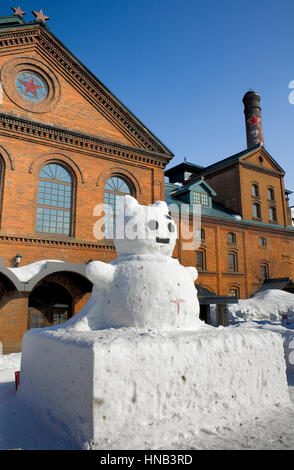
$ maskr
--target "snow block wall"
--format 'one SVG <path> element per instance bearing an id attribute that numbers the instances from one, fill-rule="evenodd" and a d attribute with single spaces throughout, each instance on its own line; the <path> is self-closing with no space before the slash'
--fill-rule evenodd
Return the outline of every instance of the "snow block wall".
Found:
<path id="1" fill-rule="evenodd" d="M 289 399 L 286 379 L 284 353 L 281 337 L 275 333 L 258 330 L 242 330 L 235 327 L 219 328 L 204 325 L 199 331 L 163 332 L 125 328 L 85 332 L 66 329 L 49 329 L 31 330 L 24 335 L 20 386 L 17 392 L 21 398 L 31 405 L 48 426 L 52 427 L 64 437 L 71 438 L 78 448 L 91 449 L 149 449 L 176 440 L 180 433 L 193 432 L 217 424 L 218 426 L 240 422 L 250 413 L 261 414 L 263 407 L 288 403 Z"/>

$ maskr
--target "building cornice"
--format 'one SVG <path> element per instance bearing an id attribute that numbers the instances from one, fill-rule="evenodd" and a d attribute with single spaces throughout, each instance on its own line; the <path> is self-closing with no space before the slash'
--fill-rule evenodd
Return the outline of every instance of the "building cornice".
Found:
<path id="1" fill-rule="evenodd" d="M 165 168 L 169 160 L 165 155 L 131 147 L 92 136 L 53 126 L 46 124 L 17 117 L 13 115 L 0 113 L 0 134 L 11 136 L 14 138 L 18 137 L 25 140 L 36 141 L 40 143 L 53 145 L 63 149 L 72 149 L 93 154 L 95 156 L 99 155 L 112 156 L 121 159 L 155 166 Z"/>
<path id="2" fill-rule="evenodd" d="M 101 242 L 85 241 L 75 239 L 69 240 L 71 239 L 53 238 L 38 237 L 28 236 L 21 236 L 9 234 L 0 234 L 0 243 L 15 244 L 24 244 L 42 246 L 46 246 L 59 247 L 74 249 L 78 249 L 82 248 L 85 249 L 102 250 L 106 251 L 115 252 L 115 248 L 113 243 L 102 240 Z"/>

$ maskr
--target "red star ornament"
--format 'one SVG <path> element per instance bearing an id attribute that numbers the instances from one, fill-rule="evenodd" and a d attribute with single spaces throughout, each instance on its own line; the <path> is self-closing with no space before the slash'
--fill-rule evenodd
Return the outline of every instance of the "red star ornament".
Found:
<path id="1" fill-rule="evenodd" d="M 42 21 L 45 25 L 46 23 L 46 21 L 50 19 L 48 16 L 44 15 L 43 11 L 41 8 L 40 12 L 37 12 L 33 10 L 32 12 L 33 14 L 36 18 L 36 20 Z"/>
<path id="2" fill-rule="evenodd" d="M 248 122 L 252 125 L 250 126 L 254 125 L 258 126 L 259 125 L 259 121 L 262 119 L 256 117 L 254 114 L 251 119 L 248 119 Z"/>
<path id="3" fill-rule="evenodd" d="M 20 81 L 22 84 L 26 86 L 25 94 L 26 93 L 32 92 L 35 97 L 38 98 L 37 92 L 36 90 L 43 87 L 40 85 L 36 85 L 32 76 L 29 82 L 28 82 L 21 80 Z"/>
<path id="4" fill-rule="evenodd" d="M 12 7 L 11 7 L 14 12 L 14 15 L 17 15 L 21 17 L 22 19 L 22 16 L 26 14 L 26 12 L 22 11 L 20 6 L 16 7 L 18 8 Z"/>

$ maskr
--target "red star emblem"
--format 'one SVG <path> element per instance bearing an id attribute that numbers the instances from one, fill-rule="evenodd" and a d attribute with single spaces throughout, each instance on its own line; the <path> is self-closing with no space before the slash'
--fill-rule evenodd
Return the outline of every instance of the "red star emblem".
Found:
<path id="1" fill-rule="evenodd" d="M 14 15 L 17 15 L 21 17 L 26 14 L 25 12 L 21 10 L 20 6 L 16 8 L 15 7 L 11 7 L 14 12 Z"/>
<path id="2" fill-rule="evenodd" d="M 23 92 L 26 93 L 26 94 L 30 92 L 37 98 L 38 98 L 37 89 L 42 88 L 42 86 L 40 85 L 35 84 L 33 77 L 32 76 L 29 82 L 21 80 L 20 81 L 25 87 L 26 85 L 26 90 Z"/>
<path id="3" fill-rule="evenodd" d="M 261 119 L 256 117 L 254 114 L 251 119 L 248 119 L 248 122 L 252 125 L 250 126 L 254 125 L 258 126 L 259 122 Z"/>
<path id="4" fill-rule="evenodd" d="M 260 139 L 259 144 L 260 146 L 264 146 L 264 142 L 261 140 Z"/>
<path id="5" fill-rule="evenodd" d="M 33 14 L 36 18 L 36 20 L 40 20 L 41 21 L 45 24 L 46 24 L 46 21 L 50 19 L 48 16 L 44 15 L 43 11 L 41 8 L 40 12 L 37 12 L 33 10 L 32 12 Z"/>

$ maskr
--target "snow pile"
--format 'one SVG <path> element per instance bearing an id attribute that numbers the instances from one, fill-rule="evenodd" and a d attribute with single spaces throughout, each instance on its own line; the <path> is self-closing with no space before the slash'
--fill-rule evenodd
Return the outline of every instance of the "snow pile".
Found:
<path id="1" fill-rule="evenodd" d="M 183 433 L 197 433 L 203 427 L 232 425 L 239 422 L 250 413 L 261 414 L 264 407 L 289 403 L 282 338 L 274 333 L 233 327 L 219 328 L 205 326 L 196 332 L 180 331 L 170 332 L 146 331 L 129 328 L 84 332 L 66 329 L 43 329 L 31 331 L 24 336 L 20 386 L 17 395 L 34 408 L 44 422 L 63 438 L 70 436 L 80 448 L 107 449 L 148 449 L 157 447 L 165 442 L 178 441 Z"/>
<path id="2" fill-rule="evenodd" d="M 230 322 L 251 321 L 267 321 L 276 323 L 280 323 L 282 319 L 282 315 L 287 315 L 290 322 L 294 320 L 294 294 L 289 293 L 278 289 L 272 289 L 256 294 L 253 298 L 242 300 L 241 298 L 238 303 L 228 305 L 229 318 Z"/>
<path id="3" fill-rule="evenodd" d="M 7 268 L 12 272 L 13 272 L 18 279 L 23 282 L 28 282 L 37 274 L 43 270 L 46 269 L 46 263 L 49 262 L 62 262 L 64 261 L 56 260 L 42 260 L 27 265 L 25 266 L 14 268 Z"/>

